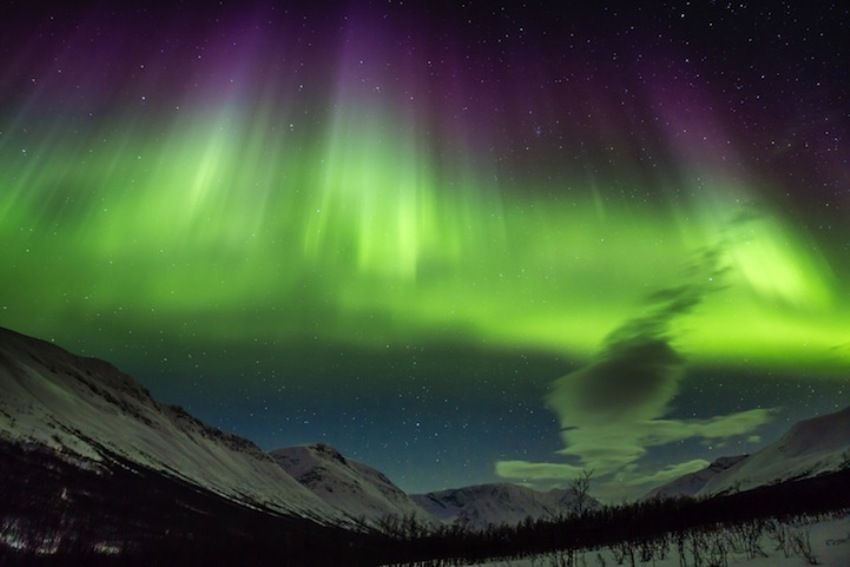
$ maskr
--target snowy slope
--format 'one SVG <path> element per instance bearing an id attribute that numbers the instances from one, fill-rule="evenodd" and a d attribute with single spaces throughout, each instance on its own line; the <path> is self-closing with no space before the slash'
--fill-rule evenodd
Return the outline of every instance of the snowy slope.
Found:
<path id="1" fill-rule="evenodd" d="M 507 483 L 498 483 L 471 486 L 412 496 L 414 501 L 431 514 L 445 522 L 459 522 L 474 528 L 485 528 L 490 525 L 516 525 L 530 516 L 535 519 L 542 518 L 553 518 L 574 511 L 573 496 L 566 490 L 553 490 L 546 492 L 536 491 L 526 487 Z M 598 506 L 598 502 L 590 498 L 585 507 L 591 508 Z"/>
<path id="2" fill-rule="evenodd" d="M 79 357 L 49 343 L 0 329 L 0 439 L 17 443 L 35 443 L 51 448 L 64 458 L 80 465 L 105 471 L 116 465 L 113 455 L 158 472 L 176 477 L 248 506 L 268 508 L 276 512 L 310 518 L 323 523 L 342 522 L 341 514 L 328 506 L 279 467 L 273 459 L 249 441 L 207 426 L 180 409 L 158 403 L 132 378 L 103 361 Z"/>
<path id="3" fill-rule="evenodd" d="M 413 515 L 420 521 L 431 524 L 434 519 L 410 499 L 410 497 L 389 480 L 384 474 L 366 465 L 347 459 L 331 446 L 320 444 L 286 448 L 273 451 L 272 455 L 281 467 L 329 505 L 353 518 L 362 518 L 374 522 L 387 516 L 406 517 Z"/>
<path id="4" fill-rule="evenodd" d="M 697 494 L 703 496 L 738 490 L 745 490 L 763 485 L 816 475 L 846 466 L 850 449 L 850 406 L 842 411 L 802 421 L 796 424 L 780 439 L 710 479 Z"/>
<path id="5" fill-rule="evenodd" d="M 762 552 L 756 557 L 751 557 L 744 549 L 732 547 L 727 552 L 724 565 L 754 567 L 801 567 L 812 564 L 789 541 L 795 536 L 805 537 L 811 546 L 812 557 L 822 567 L 846 567 L 850 562 L 850 516 L 822 518 L 812 522 L 801 519 L 791 523 L 778 523 L 779 529 L 788 535 L 788 543 L 781 548 L 777 546 L 777 540 L 768 533 L 763 533 L 758 539 L 758 548 Z M 542 554 L 519 559 L 493 560 L 475 564 L 481 567 L 530 567 L 546 565 L 630 565 L 629 559 L 618 555 L 613 547 L 579 551 L 570 563 L 566 556 L 555 553 Z M 677 550 L 671 548 L 665 556 L 660 558 L 656 556 L 644 560 L 636 552 L 634 565 L 653 567 L 680 567 L 683 563 Z M 684 562 L 688 565 L 700 564 L 694 558 L 692 550 L 689 546 L 685 551 Z M 701 557 L 702 565 L 711 565 L 706 553 Z"/>
<path id="6" fill-rule="evenodd" d="M 717 459 L 703 469 L 696 472 L 684 475 L 672 481 L 657 487 L 648 492 L 645 498 L 694 496 L 713 478 L 747 458 L 747 455 L 736 455 L 738 456 L 722 457 Z"/>

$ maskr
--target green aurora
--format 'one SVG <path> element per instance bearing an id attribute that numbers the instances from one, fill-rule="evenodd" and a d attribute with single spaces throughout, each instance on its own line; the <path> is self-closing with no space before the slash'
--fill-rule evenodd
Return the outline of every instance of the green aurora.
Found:
<path id="1" fill-rule="evenodd" d="M 472 342 L 550 350 L 581 358 L 597 348 L 605 335 L 638 310 L 648 294 L 678 280 L 693 251 L 723 243 L 724 288 L 683 321 L 680 345 L 696 362 L 749 363 L 779 369 L 802 367 L 834 376 L 849 364 L 850 292 L 824 248 L 809 235 L 803 225 L 764 204 L 758 183 L 693 170 L 685 186 L 660 187 L 667 198 L 635 198 L 651 191 L 644 186 L 621 196 L 576 178 L 498 180 L 496 175 L 461 162 L 438 161 L 413 126 L 376 109 L 352 108 L 336 113 L 324 135 L 312 138 L 287 125 L 275 129 L 263 112 L 247 116 L 232 109 L 190 116 L 178 115 L 168 126 L 135 124 L 90 131 L 83 144 L 48 126 L 30 133 L 24 148 L 4 142 L 0 156 L 0 262 L 13 270 L 2 289 L 6 324 L 32 330 L 68 327 L 72 321 L 118 312 L 123 325 L 139 330 L 189 324 L 197 339 L 238 341 L 257 336 L 286 338 L 316 334 L 345 342 L 376 344 L 400 337 L 416 342 L 448 334 Z M 614 183 L 628 187 L 628 176 Z"/>

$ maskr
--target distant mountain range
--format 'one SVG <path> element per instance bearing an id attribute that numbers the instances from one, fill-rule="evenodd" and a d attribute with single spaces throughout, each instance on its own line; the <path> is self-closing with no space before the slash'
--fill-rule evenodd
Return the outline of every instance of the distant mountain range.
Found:
<path id="1" fill-rule="evenodd" d="M 412 517 L 424 525 L 461 521 L 471 527 L 516 523 L 528 517 L 547 518 L 571 511 L 566 492 L 543 493 L 508 484 L 477 486 L 412 497 L 408 496 L 380 471 L 349 459 L 330 446 L 322 444 L 285 448 L 266 453 L 250 441 L 208 426 L 180 408 L 155 401 L 143 386 L 105 361 L 76 356 L 50 343 L 0 328 L 0 442 L 29 451 L 38 450 L 66 464 L 108 479 L 115 470 L 130 468 L 148 478 L 156 475 L 183 483 L 250 509 L 310 521 L 318 524 L 350 528 L 376 526 L 387 516 Z"/>
<path id="2" fill-rule="evenodd" d="M 491 525 L 517 525 L 529 517 L 533 519 L 553 519 L 570 514 L 576 510 L 576 499 L 569 490 L 553 490 L 542 492 L 521 486 L 507 483 L 495 483 L 478 485 L 423 494 L 413 496 L 413 500 L 435 517 L 443 521 L 478 529 L 486 528 Z M 600 503 L 589 497 L 583 505 L 589 509 L 596 508 Z"/>
<path id="3" fill-rule="evenodd" d="M 519 523 L 527 519 L 552 519 L 575 512 L 576 500 L 568 490 L 537 491 L 513 484 L 484 484 L 409 496 L 378 470 L 349 459 L 329 445 L 319 444 L 285 448 L 266 453 L 250 441 L 208 426 L 181 409 L 158 402 L 133 379 L 104 361 L 76 356 L 50 343 L 0 328 L 0 465 L 0 485 L 9 488 L 0 498 L 0 547 L 22 545 L 17 535 L 23 522 L 37 522 L 41 509 L 62 506 L 54 521 L 64 523 L 76 504 L 110 509 L 110 529 L 118 530 L 128 509 L 146 520 L 141 537 L 153 537 L 164 505 L 172 521 L 190 522 L 216 533 L 220 514 L 242 516 L 272 533 L 279 528 L 258 518 L 282 518 L 312 537 L 327 537 L 307 526 L 362 532 L 382 526 L 387 517 L 412 518 L 421 525 L 457 524 L 473 528 Z M 850 466 L 850 408 L 840 412 L 800 422 L 780 439 L 755 454 L 719 459 L 702 471 L 687 475 L 652 490 L 648 496 L 712 496 L 808 477 Z M 238 525 L 227 534 L 246 535 Z M 599 502 L 588 498 L 587 508 L 599 507 Z"/>
<path id="4" fill-rule="evenodd" d="M 440 523 L 456 524 L 475 529 L 483 529 L 493 525 L 515 525 L 527 519 L 552 519 L 572 513 L 576 509 L 574 496 L 567 490 L 538 491 L 522 486 L 506 483 L 484 484 L 409 496 L 396 486 L 382 473 L 368 466 L 348 459 L 326 443 L 275 450 L 271 454 L 285 470 L 329 505 L 351 518 L 364 519 L 375 526 L 388 516 L 403 518 L 413 517 L 420 523 L 433 526 Z M 598 508 L 599 502 L 588 497 L 584 504 L 586 508 Z"/>

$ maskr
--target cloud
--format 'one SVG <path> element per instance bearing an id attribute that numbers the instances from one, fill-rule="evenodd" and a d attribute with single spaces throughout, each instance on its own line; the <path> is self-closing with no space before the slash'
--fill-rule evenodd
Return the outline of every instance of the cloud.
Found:
<path id="1" fill-rule="evenodd" d="M 694 459 L 666 466 L 658 470 L 639 465 L 640 460 L 650 448 L 691 439 L 722 440 L 745 435 L 750 442 L 754 436 L 750 433 L 771 421 L 776 410 L 754 409 L 705 419 L 684 420 L 652 419 L 582 427 L 561 431 L 565 446 L 557 453 L 578 462 L 533 462 L 518 460 L 496 462 L 495 473 L 502 478 L 549 487 L 564 486 L 586 469 L 593 469 L 596 480 L 594 495 L 602 499 L 617 500 L 641 493 L 653 486 L 701 469 L 709 464 L 705 459 Z"/>
<path id="2" fill-rule="evenodd" d="M 495 464 L 497 474 L 505 478 L 571 479 L 582 469 L 592 469 L 598 478 L 608 476 L 608 481 L 633 486 L 656 482 L 705 463 L 701 458 L 670 466 L 650 474 L 637 473 L 638 462 L 650 448 L 691 439 L 722 441 L 735 436 L 748 435 L 772 419 L 773 410 L 755 409 L 703 419 L 666 419 L 685 372 L 686 357 L 676 349 L 672 327 L 674 322 L 693 311 L 707 295 L 723 289 L 722 248 L 718 247 L 701 250 L 686 269 L 682 282 L 651 294 L 644 313 L 625 322 L 607 336 L 598 354 L 585 366 L 555 381 L 545 400 L 546 406 L 558 416 L 564 448 L 557 452 L 572 462 L 564 463 L 501 461 Z"/>
<path id="3" fill-rule="evenodd" d="M 504 478 L 522 481 L 545 481 L 554 480 L 559 481 L 570 480 L 578 476 L 582 471 L 583 467 L 560 463 L 532 462 L 520 460 L 510 460 L 506 461 L 498 461 L 495 466 L 496 475 Z"/>
<path id="4" fill-rule="evenodd" d="M 695 438 L 717 440 L 748 434 L 771 421 L 775 410 L 768 409 L 754 409 L 705 419 L 683 420 L 661 419 L 621 420 L 603 424 L 579 427 L 562 431 L 565 448 L 559 454 L 577 457 L 583 466 L 590 468 L 601 474 L 609 473 L 637 460 L 647 452 L 647 448 Z"/>
<path id="5" fill-rule="evenodd" d="M 699 420 L 674 420 L 656 419 L 642 423 L 635 424 L 643 439 L 647 445 L 660 445 L 693 437 L 698 437 L 706 439 L 721 439 L 745 434 L 769 422 L 772 418 L 774 410 L 760 408 Z"/>
<path id="6" fill-rule="evenodd" d="M 720 266 L 720 255 L 717 249 L 707 249 L 700 252 L 693 263 L 687 267 L 684 281 L 675 286 L 659 290 L 649 297 L 646 312 L 625 322 L 606 338 L 599 353 L 588 365 L 555 381 L 545 403 L 559 417 L 565 448 L 559 453 L 577 458 L 580 464 L 602 474 L 611 473 L 641 458 L 649 447 L 694 437 L 717 438 L 749 432 L 755 423 L 762 423 L 763 412 L 687 421 L 660 419 L 669 412 L 669 405 L 678 392 L 686 361 L 673 343 L 671 324 L 680 317 L 691 312 L 706 295 L 722 288 L 721 277 L 726 270 Z"/>
<path id="7" fill-rule="evenodd" d="M 638 474 L 627 472 L 614 478 L 617 482 L 633 486 L 647 487 L 649 485 L 653 485 L 665 483 L 685 475 L 700 471 L 708 466 L 710 462 L 704 459 L 694 459 L 679 463 L 668 465 L 650 474 Z"/>
<path id="8" fill-rule="evenodd" d="M 684 475 L 693 473 L 702 470 L 710 464 L 707 460 L 698 458 L 678 463 L 670 464 L 661 468 L 645 472 L 635 464 L 629 465 L 611 476 L 606 482 L 598 484 L 594 487 L 593 495 L 600 500 L 611 502 L 617 502 L 644 495 L 653 488 L 671 481 Z"/>
<path id="9" fill-rule="evenodd" d="M 558 415 L 562 428 L 606 426 L 611 424 L 653 419 L 662 416 L 677 393 L 679 384 L 684 373 L 685 357 L 674 348 L 670 326 L 672 322 L 693 310 L 707 294 L 722 288 L 721 278 L 726 269 L 719 266 L 719 253 L 713 248 L 698 253 L 698 260 L 686 268 L 687 280 L 679 285 L 657 291 L 649 297 L 649 306 L 646 313 L 625 322 L 606 338 L 600 352 L 590 364 L 555 381 L 545 403 Z"/>
<path id="10" fill-rule="evenodd" d="M 656 337 L 641 337 L 619 342 L 608 346 L 595 362 L 556 381 L 547 399 L 547 404 L 559 416 L 562 427 L 589 426 L 601 425 L 613 421 L 628 421 L 651 418 L 664 411 L 668 400 L 675 395 L 683 369 L 684 360 L 667 341 Z"/>

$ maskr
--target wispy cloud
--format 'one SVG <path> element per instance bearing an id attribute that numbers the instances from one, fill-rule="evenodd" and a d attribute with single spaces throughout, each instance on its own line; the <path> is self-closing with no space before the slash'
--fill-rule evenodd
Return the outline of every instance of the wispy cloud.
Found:
<path id="1" fill-rule="evenodd" d="M 516 480 L 569 480 L 585 469 L 592 469 L 602 481 L 628 487 L 638 487 L 665 481 L 705 465 L 706 461 L 698 459 L 670 465 L 660 471 L 642 472 L 638 462 L 647 452 L 648 448 L 690 439 L 722 440 L 736 436 L 749 435 L 772 419 L 772 410 L 756 409 L 702 419 L 669 419 L 670 405 L 678 392 L 685 368 L 686 357 L 675 347 L 672 326 L 677 319 L 690 313 L 706 296 L 723 288 L 722 246 L 700 250 L 678 285 L 660 290 L 650 297 L 644 313 L 625 322 L 607 337 L 597 355 L 585 366 L 555 381 L 544 402 L 558 416 L 564 448 L 557 452 L 569 462 L 499 461 L 495 471 L 501 477 Z"/>
<path id="2" fill-rule="evenodd" d="M 531 482 L 538 481 L 557 481 L 575 477 L 582 472 L 582 467 L 561 463 L 537 462 L 532 462 L 520 460 L 507 460 L 496 462 L 496 474 L 504 478 L 507 478 Z"/>

